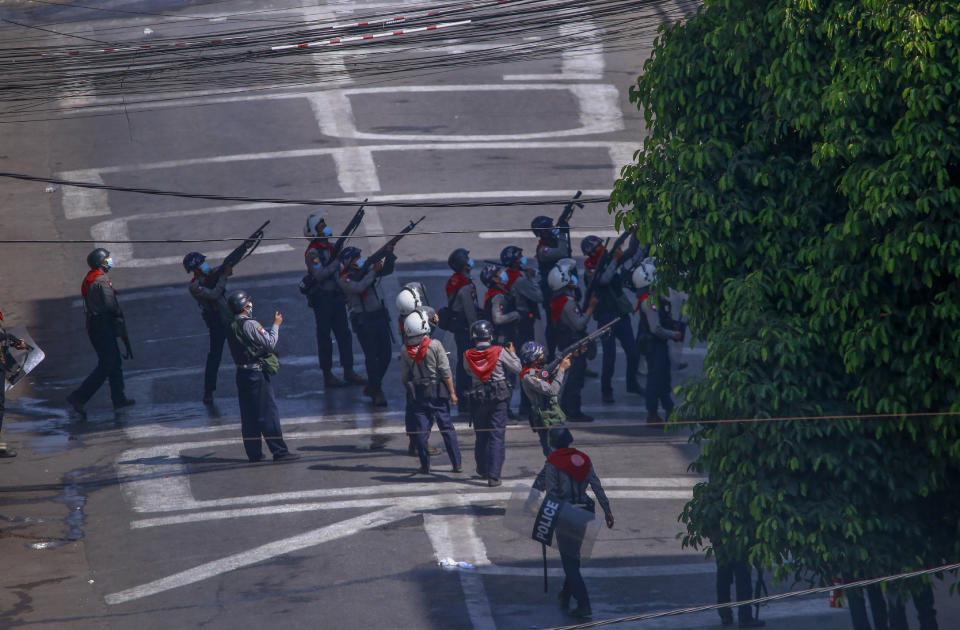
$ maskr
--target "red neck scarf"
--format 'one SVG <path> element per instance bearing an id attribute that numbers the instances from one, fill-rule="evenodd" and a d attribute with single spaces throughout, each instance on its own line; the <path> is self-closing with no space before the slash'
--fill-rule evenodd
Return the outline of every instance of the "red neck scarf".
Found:
<path id="1" fill-rule="evenodd" d="M 491 299 L 496 295 L 506 295 L 506 291 L 499 288 L 494 287 L 489 289 L 485 295 L 484 304 L 483 308 L 486 309 Z"/>
<path id="2" fill-rule="evenodd" d="M 456 293 L 460 289 L 472 283 L 471 279 L 467 276 L 459 272 L 455 272 L 450 278 L 446 284 L 445 289 L 448 299 Z"/>
<path id="3" fill-rule="evenodd" d="M 583 483 L 587 477 L 591 467 L 591 463 L 589 457 L 585 454 L 573 448 L 563 448 L 553 451 L 548 458 L 548 462 L 561 470 L 571 477 L 579 483 Z"/>
<path id="4" fill-rule="evenodd" d="M 342 277 L 348 274 L 352 274 L 353 271 L 356 271 L 356 269 L 344 268 L 340 271 L 339 276 Z M 368 290 L 364 290 L 361 294 L 361 299 L 366 299 L 367 294 Z M 348 280 L 354 279 L 352 277 Z"/>
<path id="5" fill-rule="evenodd" d="M 527 366 L 523 368 L 520 376 L 521 380 L 531 371 L 535 369 L 533 365 Z M 552 383 L 552 379 L 549 377 L 549 373 L 545 370 L 543 370 L 540 375 L 540 376 L 548 382 Z"/>
<path id="6" fill-rule="evenodd" d="M 644 293 L 643 295 L 638 298 L 636 307 L 634 311 L 634 312 L 638 312 L 640 310 L 642 303 L 649 295 L 649 293 Z"/>
<path id="7" fill-rule="evenodd" d="M 102 276 L 106 275 L 102 269 L 94 269 L 87 273 L 81 285 L 81 293 L 82 297 L 85 297 L 90 287 L 95 280 Z M 115 295 L 117 293 L 115 289 L 114 291 Z"/>
<path id="8" fill-rule="evenodd" d="M 491 346 L 482 350 L 476 349 L 469 349 L 464 354 L 467 365 L 475 376 L 483 382 L 488 382 L 496 366 L 500 355 L 503 349 L 503 346 Z"/>
<path id="9" fill-rule="evenodd" d="M 317 241 L 312 241 L 309 245 L 306 251 L 308 252 L 312 249 L 327 249 L 332 250 L 333 246 L 328 243 L 325 243 Z"/>
<path id="10" fill-rule="evenodd" d="M 425 358 L 426 352 L 432 340 L 429 336 L 424 336 L 418 344 L 406 345 L 406 349 L 410 358 L 414 360 L 416 364 L 421 364 Z"/>
<path id="11" fill-rule="evenodd" d="M 512 286 L 515 281 L 523 275 L 522 271 L 511 269 L 507 269 L 506 272 L 508 277 L 508 281 L 505 286 L 508 291 Z"/>
<path id="12" fill-rule="evenodd" d="M 567 302 L 572 297 L 568 295 L 560 295 L 555 297 L 550 302 L 551 320 L 554 324 L 558 321 Z"/>
<path id="13" fill-rule="evenodd" d="M 603 246 L 600 246 L 594 254 L 585 260 L 584 264 L 586 269 L 593 271 L 595 271 L 604 250 Z"/>

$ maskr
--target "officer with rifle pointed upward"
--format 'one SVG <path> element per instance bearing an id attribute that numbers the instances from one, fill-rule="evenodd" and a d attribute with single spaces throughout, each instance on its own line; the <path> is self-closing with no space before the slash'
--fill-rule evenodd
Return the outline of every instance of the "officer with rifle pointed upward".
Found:
<path id="1" fill-rule="evenodd" d="M 208 405 L 213 403 L 213 397 L 217 386 L 218 372 L 226 339 L 227 328 L 232 317 L 226 305 L 225 292 L 227 280 L 232 274 L 232 268 L 228 266 L 218 268 L 215 274 L 203 254 L 196 252 L 190 252 L 183 258 L 183 265 L 187 273 L 193 272 L 193 276 L 189 284 L 190 295 L 196 300 L 201 310 L 201 316 L 209 332 L 209 348 L 205 365 L 203 403 Z M 216 275 L 214 286 L 208 286 L 208 280 Z"/>

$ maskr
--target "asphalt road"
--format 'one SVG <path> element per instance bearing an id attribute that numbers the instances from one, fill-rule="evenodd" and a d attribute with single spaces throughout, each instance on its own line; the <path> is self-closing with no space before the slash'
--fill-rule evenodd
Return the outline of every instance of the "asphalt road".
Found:
<path id="1" fill-rule="evenodd" d="M 1 462 L 0 547 L 9 561 L 0 595 L 0 626 L 92 628 L 249 627 L 272 625 L 287 628 L 545 628 L 573 622 L 554 606 L 561 573 L 556 552 L 549 553 L 550 592 L 544 595 L 540 546 L 505 527 L 505 507 L 513 489 L 526 487 L 543 462 L 535 436 L 519 424 L 510 427 L 503 488 L 491 489 L 472 475 L 473 431 L 457 424 L 466 472 L 453 475 L 441 456 L 431 477 L 415 475 L 402 430 L 402 399 L 397 372 L 384 383 L 390 407 L 374 410 L 355 389 L 324 390 L 316 359 L 312 315 L 297 290 L 305 241 L 291 238 L 266 241 L 229 282 L 253 294 L 257 316 L 283 311 L 277 396 L 286 440 L 304 458 L 294 463 L 249 465 L 242 453 L 233 369 L 226 356 L 214 407 L 200 404 L 206 335 L 179 261 L 190 248 L 220 257 L 233 245 L 129 244 L 112 240 L 242 237 L 269 218 L 269 237 L 298 237 L 311 207 L 205 201 L 3 182 L 0 220 L 10 237 L 101 240 L 118 261 L 111 275 L 125 310 L 137 357 L 125 365 L 127 392 L 138 404 L 125 412 L 113 413 L 105 387 L 91 402 L 85 423 L 65 409 L 63 398 L 94 367 L 77 293 L 89 244 L 5 245 L 3 307 L 9 322 L 27 325 L 49 357 L 12 396 L 3 432 L 21 456 Z M 3 169 L 112 184 L 244 196 L 417 202 L 546 198 L 605 195 L 644 137 L 642 118 L 626 96 L 647 52 L 609 54 L 598 45 L 558 58 L 335 86 L 211 94 L 184 92 L 152 105 L 87 100 L 95 115 L 1 127 Z M 601 532 L 585 567 L 597 620 L 714 602 L 714 565 L 679 543 L 677 517 L 698 478 L 686 469 L 696 452 L 683 433 L 645 427 L 642 398 L 624 392 L 623 355 L 619 356 L 614 405 L 601 405 L 596 379 L 587 381 L 585 409 L 603 426 L 575 429 L 576 445 L 591 454 L 611 500 L 618 524 Z M 433 304 L 442 303 L 448 251 L 465 246 L 476 260 L 495 258 L 506 244 L 520 245 L 531 258 L 536 242 L 526 227 L 536 214 L 558 214 L 560 207 L 454 208 L 436 209 L 368 208 L 359 245 L 369 253 L 409 220 L 426 214 L 423 231 L 463 233 L 410 236 L 398 245 L 399 271 L 381 284 L 390 304 L 400 283 L 425 281 Z M 819 597 L 770 605 L 761 613 L 770 628 L 849 628 L 848 615 Z M 614 233 L 604 205 L 592 203 L 574 216 L 575 247 L 583 235 Z M 712 611 L 623 626 L 643 628 L 699 628 L 719 625 Z M 141 29 L 143 18 L 95 19 L 73 7 L 87 37 L 118 28 Z M 699 372 L 704 347 L 676 348 L 674 384 Z M 320 9 L 339 20 L 372 5 L 337 3 Z M 327 219 L 335 231 L 350 218 L 352 208 L 332 208 Z M 452 36 L 440 52 L 455 56 L 462 45 Z M 181 11 L 181 5 L 152 3 L 151 10 Z M 443 568 L 446 558 L 474 567 Z"/>

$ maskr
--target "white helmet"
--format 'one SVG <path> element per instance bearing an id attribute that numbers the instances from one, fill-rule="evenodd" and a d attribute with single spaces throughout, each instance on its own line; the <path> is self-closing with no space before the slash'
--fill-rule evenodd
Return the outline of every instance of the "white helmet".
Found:
<path id="1" fill-rule="evenodd" d="M 428 318 L 426 314 L 419 310 L 414 310 L 404 319 L 404 333 L 407 338 L 419 337 L 430 333 L 430 326 Z"/>
<path id="2" fill-rule="evenodd" d="M 571 282 L 571 275 L 568 269 L 557 265 L 552 268 L 548 274 L 547 281 L 549 288 L 553 291 L 558 291 L 568 286 Z"/>
<path id="3" fill-rule="evenodd" d="M 577 263 L 573 258 L 564 258 L 559 260 L 555 264 L 555 266 L 565 270 L 571 275 L 576 275 Z"/>
<path id="4" fill-rule="evenodd" d="M 317 228 L 318 224 L 325 221 L 325 211 L 319 211 L 319 212 L 311 214 L 306 221 L 303 232 L 305 237 L 317 237 L 322 235 L 317 233 Z"/>
<path id="5" fill-rule="evenodd" d="M 639 265 L 634 271 L 632 275 L 632 282 L 634 287 L 638 289 L 648 286 L 654 281 L 655 275 L 655 268 L 653 263 L 649 259 Z"/>
<path id="6" fill-rule="evenodd" d="M 398 313 L 403 316 L 408 316 L 414 311 L 422 306 L 422 301 L 418 292 L 410 287 L 404 287 L 397 295 L 395 303 Z"/>

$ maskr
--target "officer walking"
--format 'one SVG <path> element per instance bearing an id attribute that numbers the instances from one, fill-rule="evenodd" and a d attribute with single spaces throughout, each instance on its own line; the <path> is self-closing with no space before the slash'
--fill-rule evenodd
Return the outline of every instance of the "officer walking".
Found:
<path id="1" fill-rule="evenodd" d="M 612 380 L 615 369 L 616 355 L 616 342 L 619 341 L 626 357 L 626 392 L 638 394 L 644 392 L 636 380 L 639 360 L 634 335 L 630 324 L 631 304 L 624 294 L 620 264 L 625 259 L 622 252 L 619 248 L 612 252 L 610 262 L 600 271 L 600 277 L 596 277 L 597 267 L 604 252 L 604 242 L 597 236 L 591 235 L 584 238 L 581 243 L 581 249 L 587 258 L 584 264 L 587 285 L 591 287 L 598 301 L 594 317 L 600 327 L 619 317 L 619 321 L 612 328 L 611 335 L 605 335 L 602 340 L 603 356 L 601 374 L 601 394 L 603 403 L 614 403 Z"/>
<path id="2" fill-rule="evenodd" d="M 449 309 L 455 315 L 452 325 L 458 359 L 456 369 L 455 380 L 458 397 L 462 397 L 470 382 L 462 360 L 463 353 L 471 347 L 469 339 L 469 329 L 478 318 L 479 307 L 476 287 L 470 277 L 470 272 L 474 265 L 467 249 L 457 248 L 448 256 L 448 266 L 454 272 L 447 282 L 445 288 Z M 461 412 L 470 410 L 461 408 Z"/>
<path id="3" fill-rule="evenodd" d="M 536 258 L 538 262 L 541 290 L 544 297 L 544 308 L 546 312 L 547 306 L 553 295 L 547 279 L 550 272 L 561 259 L 570 258 L 572 254 L 569 225 L 565 223 L 554 226 L 552 218 L 545 216 L 537 216 L 531 223 L 531 228 L 538 241 L 536 252 Z M 552 358 L 558 342 L 554 330 L 554 324 L 548 313 L 545 322 L 545 334 L 548 357 Z"/>
<path id="4" fill-rule="evenodd" d="M 537 435 L 545 458 L 551 451 L 548 440 L 548 429 L 553 426 L 561 425 L 567 420 L 557 399 L 562 390 L 566 372 L 571 367 L 571 358 L 567 356 L 562 358 L 554 374 L 543 369 L 545 358 L 544 346 L 534 341 L 527 341 L 521 348 L 519 357 L 523 365 L 521 376 L 521 386 L 526 396 L 531 402 L 529 421 L 531 427 Z"/>
<path id="5" fill-rule="evenodd" d="M 413 339 L 407 337 L 405 326 L 406 318 L 415 311 L 420 311 L 427 319 L 430 329 L 428 334 L 432 336 L 438 320 L 437 312 L 426 303 L 426 296 L 425 287 L 420 282 L 411 282 L 402 287 L 396 298 L 395 303 L 398 313 L 398 322 L 399 332 L 404 345 L 419 343 L 419 327 L 417 330 L 418 336 Z M 418 429 L 417 421 L 413 411 L 413 405 L 407 404 L 405 410 L 405 424 L 409 439 L 408 456 L 418 456 L 416 433 Z M 440 450 L 428 444 L 428 453 L 433 456 L 441 454 Z"/>
<path id="6" fill-rule="evenodd" d="M 206 261 L 206 257 L 198 252 L 190 252 L 183 258 L 183 266 L 188 273 L 193 272 L 193 277 L 188 286 L 190 294 L 197 302 L 201 310 L 201 315 L 209 333 L 209 348 L 205 366 L 203 404 L 213 404 L 213 397 L 216 389 L 219 369 L 226 336 L 227 327 L 232 319 L 232 315 L 226 305 L 225 292 L 227 278 L 232 275 L 232 267 L 226 265 L 213 270 Z"/>
<path id="7" fill-rule="evenodd" d="M 555 295 L 550 302 L 550 320 L 554 323 L 557 347 L 568 347 L 586 335 L 587 326 L 598 302 L 596 296 L 592 296 L 585 311 L 581 312 L 576 297 L 576 277 L 571 275 L 566 268 L 555 266 L 548 275 L 549 286 Z M 592 422 L 594 418 L 583 413 L 581 407 L 581 392 L 583 387 L 586 367 L 586 355 L 580 354 L 571 358 L 571 365 L 565 386 L 560 397 L 560 405 L 569 420 L 575 422 Z"/>
<path id="8" fill-rule="evenodd" d="M 88 254 L 87 261 L 90 270 L 82 281 L 81 290 L 85 310 L 87 332 L 98 358 L 98 364 L 79 387 L 68 395 L 66 400 L 81 417 L 86 417 L 85 405 L 105 381 L 109 379 L 111 398 L 115 410 L 135 404 L 134 400 L 125 396 L 122 368 L 122 358 L 117 342 L 117 336 L 121 337 L 127 345 L 126 358 L 131 358 L 123 314 L 117 299 L 117 294 L 107 273 L 115 265 L 109 251 L 99 247 Z"/>
<path id="9" fill-rule="evenodd" d="M 354 371 L 354 362 L 352 338 L 348 324 L 346 298 L 337 281 L 340 270 L 340 261 L 336 258 L 334 246 L 328 242 L 333 230 L 326 225 L 324 213 L 314 213 L 309 216 L 303 230 L 305 236 L 313 238 L 305 251 L 304 258 L 309 280 L 305 288 L 308 304 L 313 311 L 315 317 L 318 359 L 323 375 L 325 388 L 341 387 L 345 385 L 367 385 L 367 380 Z M 344 376 L 342 381 L 331 371 L 333 366 L 331 332 L 335 337 Z"/>
<path id="10" fill-rule="evenodd" d="M 471 414 L 476 432 L 475 453 L 477 473 L 481 478 L 487 478 L 489 487 L 501 486 L 501 473 L 505 455 L 505 430 L 508 418 L 507 409 L 512 392 L 506 378 L 508 371 L 518 375 L 522 371 L 522 366 L 511 341 L 505 346 L 493 345 L 494 327 L 488 320 L 478 320 L 471 326 L 470 335 L 475 347 L 466 351 L 463 358 L 471 376 L 472 386 L 470 390 L 471 404 Z"/>
<path id="11" fill-rule="evenodd" d="M 659 298 L 654 305 L 654 299 L 649 295 L 650 286 L 654 279 L 655 269 L 653 264 L 648 262 L 643 264 L 634 271 L 632 280 L 638 295 L 638 308 L 641 314 L 638 324 L 637 337 L 646 356 L 648 373 L 646 391 L 647 422 L 663 422 L 658 413 L 660 405 L 668 418 L 674 407 L 671 395 L 671 370 L 668 340 L 680 341 L 684 335 L 678 330 L 670 315 L 670 302 Z"/>
<path id="12" fill-rule="evenodd" d="M 607 496 L 587 454 L 571 447 L 573 437 L 567 428 L 555 428 L 550 430 L 550 444 L 553 449 L 534 487 L 546 492 L 548 497 L 593 512 L 595 511 L 594 502 L 586 493 L 587 485 L 591 488 L 604 514 L 608 529 L 613 527 L 614 519 Z M 577 600 L 577 607 L 568 613 L 575 618 L 591 617 L 592 611 L 589 596 L 580 569 L 580 552 L 583 534 L 561 519 L 556 528 L 556 537 L 565 576 L 564 584 L 558 595 L 562 610 L 567 611 L 571 598 Z"/>
<path id="13" fill-rule="evenodd" d="M 367 267 L 359 249 L 355 247 L 345 247 L 339 258 L 342 266 L 337 282 L 347 299 L 351 314 L 350 322 L 364 352 L 368 383 L 363 392 L 377 406 L 387 406 L 387 401 L 381 386 L 391 358 L 392 335 L 388 312 L 383 300 L 378 292 L 378 279 L 393 273 L 396 257 L 389 246 L 385 259 Z"/>
<path id="14" fill-rule="evenodd" d="M 9 352 L 10 348 L 26 350 L 28 345 L 21 339 L 12 334 L 7 332 L 4 326 L 2 313 L 0 313 L 0 431 L 2 428 L 5 406 L 6 372 L 16 367 L 16 362 Z M 0 458 L 11 458 L 17 456 L 17 451 L 9 448 L 5 442 L 0 442 Z"/>
<path id="15" fill-rule="evenodd" d="M 458 401 L 446 352 L 441 342 L 429 337 L 430 324 L 424 312 L 417 310 L 410 314 L 405 321 L 405 352 L 401 352 L 401 380 L 407 393 L 407 405 L 416 421 L 414 434 L 420 466 L 417 472 L 427 475 L 430 471 L 430 453 L 428 443 L 429 432 L 435 422 L 441 433 L 454 473 L 462 472 L 461 455 L 455 430 L 450 417 L 450 404 L 457 405 Z"/>
<path id="16" fill-rule="evenodd" d="M 250 462 L 255 463 L 264 459 L 261 437 L 272 454 L 274 461 L 292 461 L 301 457 L 289 451 L 283 439 L 272 383 L 272 379 L 279 367 L 276 351 L 279 328 L 283 321 L 283 316 L 275 311 L 273 324 L 269 330 L 252 318 L 253 302 L 244 291 L 232 291 L 227 298 L 227 305 L 234 316 L 227 339 L 236 368 L 236 381 L 241 417 L 241 428 L 244 449 Z"/>

